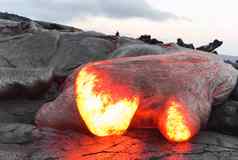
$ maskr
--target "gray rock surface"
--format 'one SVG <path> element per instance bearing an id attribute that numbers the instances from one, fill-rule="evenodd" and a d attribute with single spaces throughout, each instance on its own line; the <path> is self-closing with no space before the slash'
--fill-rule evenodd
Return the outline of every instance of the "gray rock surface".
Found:
<path id="1" fill-rule="evenodd" d="M 109 58 L 122 57 L 131 57 L 147 55 L 157 55 L 174 53 L 180 51 L 191 51 L 190 49 L 184 48 L 177 45 L 173 43 L 162 45 L 150 45 L 148 44 L 132 43 L 130 41 L 128 45 L 123 45 L 117 49 L 112 52 L 109 56 Z"/>
<path id="2" fill-rule="evenodd" d="M 218 106 L 214 107 L 214 108 L 212 111 L 211 118 L 210 116 L 209 128 L 217 131 L 223 133 L 233 135 L 238 135 L 238 101 L 230 100 Z"/>
<path id="3" fill-rule="evenodd" d="M 70 33 L 61 34 L 59 38 L 58 39 L 58 46 L 56 50 L 56 52 L 49 62 L 49 65 L 54 67 L 58 72 L 60 72 L 68 74 L 80 65 L 93 61 L 105 59 L 107 55 L 113 49 L 114 45 L 111 41 L 108 40 L 103 38 L 99 38 L 96 36 L 91 36 L 90 34 L 84 33 L 79 32 L 79 33 Z"/>
<path id="4" fill-rule="evenodd" d="M 21 96 L 27 96 L 31 97 L 39 95 L 45 91 L 50 87 L 50 83 L 53 79 L 53 73 L 52 69 L 43 68 L 31 69 L 26 69 L 4 68 L 0 68 L 0 76 L 1 74 L 0 81 L 0 97 Z"/>
<path id="5" fill-rule="evenodd" d="M 18 124 L 14 123 L 8 124 L 1 123 L 0 126 L 0 143 L 5 144 L 24 144 L 32 142 L 33 138 L 31 133 L 35 127 L 31 125 L 23 124 Z"/>
<path id="6" fill-rule="evenodd" d="M 71 73 L 74 69 L 83 64 L 94 61 L 106 59 L 111 52 L 122 46 L 127 46 L 131 44 L 141 44 L 144 42 L 126 37 L 122 37 L 118 38 L 113 36 L 109 36 L 99 33 L 91 31 L 85 32 L 80 30 L 62 31 L 67 30 L 67 26 L 59 26 L 46 22 L 34 21 L 13 15 L 9 15 L 3 14 L 4 19 L 0 20 L 0 71 L 5 70 L 3 79 L 0 83 L 0 92 L 9 97 L 11 95 L 6 92 L 19 94 L 15 91 L 20 89 L 18 85 L 20 83 L 20 88 L 35 88 L 35 81 L 41 81 L 40 77 L 44 76 L 45 74 L 38 76 L 35 74 L 41 69 L 46 71 L 52 73 L 50 77 L 44 77 L 49 86 L 50 81 L 48 80 L 56 79 L 60 77 L 65 77 Z M 24 72 L 26 72 L 30 74 L 24 75 L 24 79 L 19 75 Z M 19 73 L 13 79 L 12 77 L 12 73 Z M 56 29 L 53 29 L 52 25 L 56 27 Z M 32 75 L 29 71 L 31 71 Z"/>
<path id="7" fill-rule="evenodd" d="M 44 29 L 53 30 L 57 30 L 63 32 L 70 32 L 81 31 L 81 29 L 76 28 L 69 26 L 53 23 L 49 22 L 39 21 L 34 20 L 24 17 L 14 14 L 12 14 L 4 12 L 0 12 L 0 19 L 5 20 L 16 22 L 22 23 L 20 22 L 29 23 L 34 23 L 39 27 Z"/>
<path id="8" fill-rule="evenodd" d="M 0 102 L 0 123 L 17 123 L 34 124 L 35 118 L 36 113 L 42 105 L 48 101 L 48 99 L 41 98 L 37 99 L 28 99 L 19 98 L 15 99 L 1 99 Z"/>
<path id="9" fill-rule="evenodd" d="M 108 38 L 106 35 L 94 32 L 84 32 L 80 30 L 68 31 L 70 32 L 63 31 L 65 26 L 54 26 L 57 27 L 61 27 L 61 29 L 48 29 L 54 24 L 31 21 L 30 20 L 20 21 L 22 17 L 17 17 L 14 15 L 10 15 L 10 17 L 4 17 L 7 19 L 0 20 L 0 70 L 1 74 L 0 83 L 0 98 L 3 95 L 9 97 L 15 92 L 14 96 L 19 94 L 19 90 L 24 93 L 29 92 L 31 94 L 45 88 L 45 86 L 49 86 L 52 80 L 57 80 L 58 77 L 65 77 L 71 73 L 76 67 L 89 62 L 98 60 L 105 59 L 110 52 L 115 49 L 115 45 L 113 39 Z M 39 25 L 47 26 L 46 28 Z M 41 88 L 38 87 L 40 84 Z"/>

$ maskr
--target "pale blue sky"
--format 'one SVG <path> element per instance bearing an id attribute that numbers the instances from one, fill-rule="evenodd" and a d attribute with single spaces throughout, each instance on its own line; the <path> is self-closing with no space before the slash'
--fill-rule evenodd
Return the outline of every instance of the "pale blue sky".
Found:
<path id="1" fill-rule="evenodd" d="M 193 42 L 195 45 L 206 44 L 216 38 L 224 41 L 224 45 L 218 50 L 221 54 L 228 54 L 238 56 L 238 49 L 237 45 L 238 39 L 238 13 L 237 8 L 238 4 L 237 0 L 164 0 L 89 0 L 1 0 L 0 5 L 1 11 L 6 11 L 26 16 L 34 19 L 50 21 L 72 25 L 85 30 L 94 30 L 106 33 L 115 33 L 118 29 L 122 35 L 137 37 L 141 34 L 150 34 L 154 37 L 167 42 L 175 41 L 179 37 L 183 38 L 185 42 Z"/>

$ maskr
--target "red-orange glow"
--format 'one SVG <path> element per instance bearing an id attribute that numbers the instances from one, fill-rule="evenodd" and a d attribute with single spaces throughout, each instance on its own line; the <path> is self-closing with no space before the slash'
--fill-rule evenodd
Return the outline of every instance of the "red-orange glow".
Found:
<path id="1" fill-rule="evenodd" d="M 131 90 L 127 87 L 123 85 L 118 84 L 114 81 L 111 78 L 106 72 L 96 68 L 92 65 L 86 65 L 78 74 L 75 83 L 76 88 L 75 89 L 77 107 L 80 114 L 86 125 L 90 131 L 94 134 L 98 136 L 119 135 L 124 133 L 128 128 L 132 118 L 136 112 L 139 102 L 139 97 L 133 94 Z"/>
<path id="2" fill-rule="evenodd" d="M 179 154 L 191 152 L 192 150 L 192 144 L 191 144 L 187 142 L 183 142 L 183 143 L 176 144 L 173 148 L 172 150 Z"/>
<path id="3" fill-rule="evenodd" d="M 172 100 L 167 103 L 164 110 L 162 112 L 162 117 L 159 122 L 159 127 L 161 132 L 169 141 L 174 142 L 182 142 L 187 141 L 193 137 L 199 129 L 197 119 L 197 117 L 190 117 L 193 116 L 193 115 L 187 111 L 185 107 L 181 104 L 176 101 Z"/>

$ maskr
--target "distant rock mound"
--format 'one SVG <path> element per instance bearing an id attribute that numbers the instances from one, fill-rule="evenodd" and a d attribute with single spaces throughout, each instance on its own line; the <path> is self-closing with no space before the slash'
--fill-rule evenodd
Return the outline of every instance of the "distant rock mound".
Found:
<path id="1" fill-rule="evenodd" d="M 195 48 L 193 44 L 191 43 L 186 43 L 180 38 L 178 38 L 176 44 L 179 46 L 190 49 L 194 49 L 207 52 L 210 52 L 214 54 L 219 54 L 214 50 L 216 49 L 222 45 L 223 43 L 223 42 L 216 39 L 212 42 L 207 45 L 203 45 L 199 47 Z M 158 40 L 155 38 L 151 38 L 151 35 L 148 35 L 144 34 L 146 35 L 142 35 L 137 39 L 143 41 L 145 43 L 155 45 L 162 45 L 165 43 L 162 41 Z"/>
<path id="2" fill-rule="evenodd" d="M 216 39 L 215 40 L 207 45 L 201 46 L 195 49 L 208 52 L 214 52 L 215 50 L 216 49 L 222 45 L 223 43 L 223 42 Z"/>
<path id="3" fill-rule="evenodd" d="M 17 22 L 20 24 L 24 24 L 26 26 L 32 24 L 30 23 L 34 23 L 39 27 L 50 30 L 56 30 L 64 32 L 71 32 L 80 31 L 82 30 L 74 27 L 59 24 L 55 23 L 46 22 L 42 21 L 38 21 L 34 20 L 21 16 L 15 14 L 11 14 L 6 12 L 0 12 L 0 19 L 12 21 Z"/>
<path id="4" fill-rule="evenodd" d="M 31 19 L 21 16 L 14 14 L 13 14 L 6 12 L 0 12 L 0 19 L 4 19 L 18 22 L 28 22 L 33 21 Z"/>
<path id="5" fill-rule="evenodd" d="M 195 49 L 194 45 L 191 43 L 192 44 L 188 44 L 184 43 L 182 39 L 180 38 L 178 38 L 177 41 L 177 45 L 179 45 L 179 46 L 191 49 Z"/>
<path id="6" fill-rule="evenodd" d="M 151 35 L 141 35 L 138 39 L 148 44 L 163 44 L 163 42 L 158 40 L 154 38 L 151 38 Z"/>
<path id="7" fill-rule="evenodd" d="M 140 44 L 133 44 L 125 46 L 120 47 L 112 52 L 109 56 L 109 58 L 122 57 L 131 57 L 147 55 L 155 55 L 168 54 L 180 51 L 188 51 L 189 49 L 182 47 L 179 46 L 173 43 L 169 43 L 171 44 L 158 45 Z"/>

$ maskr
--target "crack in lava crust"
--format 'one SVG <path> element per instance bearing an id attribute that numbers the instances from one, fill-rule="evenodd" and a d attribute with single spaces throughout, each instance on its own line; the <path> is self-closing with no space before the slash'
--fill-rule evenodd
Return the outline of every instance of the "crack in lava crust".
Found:
<path id="1" fill-rule="evenodd" d="M 81 116 L 91 133 L 95 135 L 100 136 L 119 135 L 124 133 L 128 128 L 133 117 L 138 107 L 139 103 L 139 97 L 134 94 L 129 88 L 124 85 L 118 84 L 112 80 L 108 73 L 99 69 L 97 69 L 92 65 L 87 65 L 80 70 L 76 78 L 75 85 L 75 90 L 76 102 L 78 110 Z"/>

